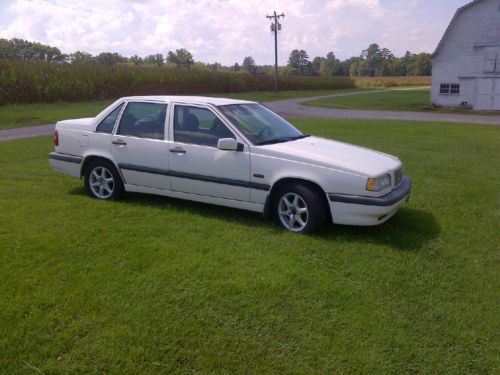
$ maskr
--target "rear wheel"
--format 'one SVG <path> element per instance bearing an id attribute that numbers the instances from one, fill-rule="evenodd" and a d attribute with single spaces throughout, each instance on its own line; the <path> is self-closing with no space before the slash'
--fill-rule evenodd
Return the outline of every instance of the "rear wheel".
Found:
<path id="1" fill-rule="evenodd" d="M 89 195 L 94 198 L 104 200 L 116 199 L 123 195 L 124 188 L 121 178 L 113 164 L 106 160 L 97 160 L 91 162 L 87 167 L 84 174 L 84 180 L 85 186 Z"/>
<path id="2" fill-rule="evenodd" d="M 322 227 L 326 220 L 326 209 L 322 198 L 319 192 L 304 185 L 298 184 L 291 184 L 283 187 L 277 192 L 274 206 L 275 216 L 278 223 L 286 229 L 292 232 L 299 233 L 309 234 Z"/>

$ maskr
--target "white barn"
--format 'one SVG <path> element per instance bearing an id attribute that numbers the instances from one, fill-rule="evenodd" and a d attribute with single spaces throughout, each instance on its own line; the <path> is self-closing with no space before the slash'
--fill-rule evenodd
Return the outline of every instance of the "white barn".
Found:
<path id="1" fill-rule="evenodd" d="M 466 107 L 478 110 L 500 110 L 500 0 L 476 0 L 458 9 L 435 51 L 432 57 L 433 65 L 432 78 L 431 104 L 447 107 Z"/>

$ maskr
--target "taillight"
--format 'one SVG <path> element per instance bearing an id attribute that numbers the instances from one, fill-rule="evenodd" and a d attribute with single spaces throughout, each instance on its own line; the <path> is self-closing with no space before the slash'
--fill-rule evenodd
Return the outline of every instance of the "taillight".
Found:
<path id="1" fill-rule="evenodd" d="M 54 132 L 54 146 L 58 146 L 59 144 L 59 139 L 58 132 L 56 129 Z"/>

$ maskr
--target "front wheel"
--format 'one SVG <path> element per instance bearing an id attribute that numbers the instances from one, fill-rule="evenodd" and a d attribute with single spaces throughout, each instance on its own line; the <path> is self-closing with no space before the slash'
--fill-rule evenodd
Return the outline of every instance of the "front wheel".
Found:
<path id="1" fill-rule="evenodd" d="M 124 190 L 121 178 L 113 164 L 106 160 L 97 160 L 90 163 L 86 169 L 84 175 L 84 181 L 87 192 L 91 197 L 103 200 L 107 200 L 119 198 L 123 193 Z"/>
<path id="2" fill-rule="evenodd" d="M 275 211 L 275 215 L 278 223 L 286 229 L 292 232 L 298 233 L 309 234 L 320 228 L 324 225 L 326 218 L 326 209 L 323 200 L 317 191 L 303 185 L 295 184 L 285 186 L 278 191 L 274 207 Z"/>

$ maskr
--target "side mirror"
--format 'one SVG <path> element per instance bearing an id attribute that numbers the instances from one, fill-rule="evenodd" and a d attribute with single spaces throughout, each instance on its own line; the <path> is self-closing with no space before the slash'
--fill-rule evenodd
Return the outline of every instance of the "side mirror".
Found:
<path id="1" fill-rule="evenodd" d="M 235 139 L 231 138 L 223 138 L 218 140 L 218 149 L 228 151 L 243 151 L 243 144 L 237 142 Z"/>

